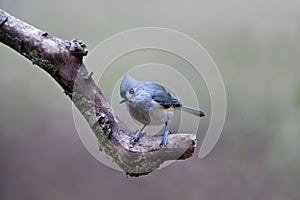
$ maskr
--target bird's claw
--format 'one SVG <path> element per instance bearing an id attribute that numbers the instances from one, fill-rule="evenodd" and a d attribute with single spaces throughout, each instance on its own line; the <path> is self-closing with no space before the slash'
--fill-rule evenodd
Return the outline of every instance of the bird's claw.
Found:
<path id="1" fill-rule="evenodd" d="M 165 132 L 164 133 L 162 137 L 162 139 L 160 144 L 164 150 L 164 148 L 165 148 L 168 142 L 167 141 L 167 135 L 171 132 L 168 130 Z"/>
<path id="2" fill-rule="evenodd" d="M 137 141 L 138 141 L 140 137 L 146 135 L 146 134 L 147 133 L 143 132 L 138 131 L 131 139 L 130 142 L 129 147 L 133 147 L 133 144 Z"/>
<path id="3" fill-rule="evenodd" d="M 160 144 L 164 150 L 165 146 L 166 148 L 167 143 L 167 139 L 165 138 L 163 138 Z"/>
<path id="4" fill-rule="evenodd" d="M 136 135 L 132 137 L 130 141 L 130 143 L 131 145 L 139 139 L 139 137 L 137 137 Z"/>
<path id="5" fill-rule="evenodd" d="M 129 147 L 132 148 L 134 143 L 139 139 L 135 134 L 131 139 L 130 142 Z"/>

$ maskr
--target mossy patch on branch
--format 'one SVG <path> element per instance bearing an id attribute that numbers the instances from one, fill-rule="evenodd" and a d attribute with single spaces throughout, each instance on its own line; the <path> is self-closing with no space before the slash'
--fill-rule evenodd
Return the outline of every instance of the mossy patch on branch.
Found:
<path id="1" fill-rule="evenodd" d="M 58 71 L 58 68 L 47 60 L 41 59 L 40 56 L 37 51 L 33 50 L 34 51 L 29 52 L 29 58 L 32 62 L 32 63 L 37 65 L 39 66 L 46 71 L 51 75 L 55 75 Z"/>

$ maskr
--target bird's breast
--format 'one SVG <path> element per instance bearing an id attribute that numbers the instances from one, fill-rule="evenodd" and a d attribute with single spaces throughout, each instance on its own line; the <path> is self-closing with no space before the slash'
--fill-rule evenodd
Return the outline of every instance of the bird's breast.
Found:
<path id="1" fill-rule="evenodd" d="M 129 114 L 136 120 L 141 123 L 145 125 L 149 125 L 151 121 L 149 114 L 149 106 L 143 103 L 133 102 L 129 102 L 128 105 Z"/>

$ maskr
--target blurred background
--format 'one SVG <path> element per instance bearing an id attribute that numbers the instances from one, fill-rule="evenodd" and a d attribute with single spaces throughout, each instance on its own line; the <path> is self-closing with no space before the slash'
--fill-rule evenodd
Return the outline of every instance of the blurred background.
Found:
<path id="1" fill-rule="evenodd" d="M 192 37 L 205 47 L 218 66 L 224 80 L 227 94 L 227 117 L 221 137 L 212 152 L 204 159 L 198 159 L 197 155 L 185 161 L 178 161 L 147 176 L 136 178 L 126 177 L 124 173 L 105 166 L 92 157 L 81 143 L 74 124 L 71 101 L 63 94 L 62 89 L 43 71 L 4 45 L 0 44 L 0 163 L 0 199 L 6 200 L 23 199 L 73 199 L 186 199 L 190 200 L 207 199 L 271 199 L 275 200 L 300 198 L 300 122 L 300 84 L 299 80 L 300 46 L 300 1 L 284 0 L 241 1 L 234 0 L 222 1 L 126 1 L 87 1 L 78 3 L 68 0 L 52 1 L 22 0 L 0 0 L 0 8 L 21 19 L 53 35 L 66 39 L 78 38 L 84 41 L 89 49 L 93 49 L 97 44 L 114 34 L 129 29 L 147 26 L 163 27 L 178 30 Z M 209 112 L 210 106 L 205 89 L 203 107 Z M 203 122 L 204 130 L 209 119 Z M 200 129 L 199 142 L 203 136 Z"/>

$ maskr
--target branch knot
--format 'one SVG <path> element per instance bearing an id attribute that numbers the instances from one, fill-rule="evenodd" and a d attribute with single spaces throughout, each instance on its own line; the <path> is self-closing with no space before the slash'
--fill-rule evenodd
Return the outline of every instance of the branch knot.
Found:
<path id="1" fill-rule="evenodd" d="M 88 51 L 87 46 L 80 40 L 78 39 L 74 39 L 69 42 L 70 45 L 69 50 L 71 53 L 73 55 L 77 57 L 82 57 L 87 55 Z"/>

